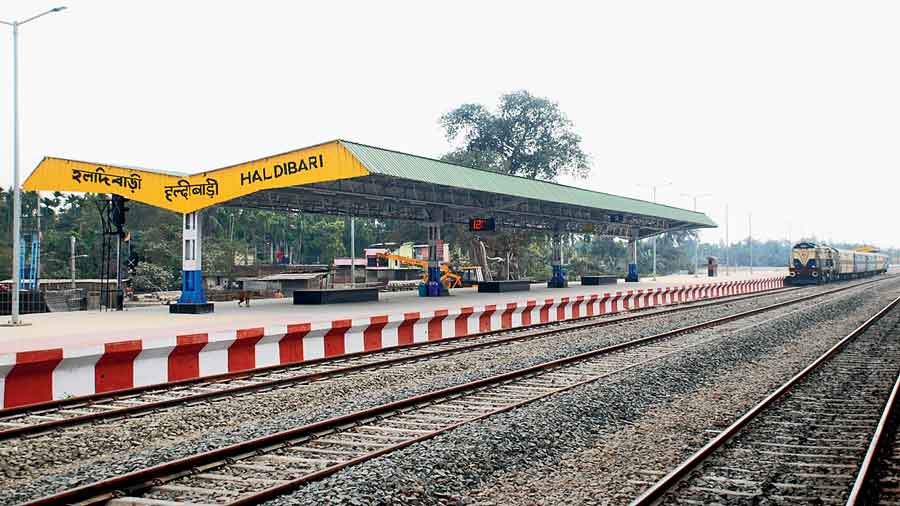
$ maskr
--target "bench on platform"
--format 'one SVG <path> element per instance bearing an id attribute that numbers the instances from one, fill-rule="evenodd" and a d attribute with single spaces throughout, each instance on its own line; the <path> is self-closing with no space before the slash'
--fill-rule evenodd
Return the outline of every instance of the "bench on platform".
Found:
<path id="1" fill-rule="evenodd" d="M 611 284 L 617 284 L 617 276 L 611 276 L 591 275 L 588 276 L 581 276 L 581 284 L 584 286 L 593 286 Z"/>
<path id="2" fill-rule="evenodd" d="M 214 312 L 214 304 L 209 302 L 204 303 L 175 303 L 169 304 L 169 314 L 205 314 Z"/>
<path id="3" fill-rule="evenodd" d="M 293 291 L 293 303 L 296 305 L 313 305 L 339 303 L 379 301 L 379 287 L 361 287 L 359 288 L 341 288 L 319 289 L 298 289 Z"/>
<path id="4" fill-rule="evenodd" d="M 491 281 L 480 281 L 478 284 L 478 293 L 495 293 L 517 291 L 530 291 L 531 280 L 513 280 Z"/>

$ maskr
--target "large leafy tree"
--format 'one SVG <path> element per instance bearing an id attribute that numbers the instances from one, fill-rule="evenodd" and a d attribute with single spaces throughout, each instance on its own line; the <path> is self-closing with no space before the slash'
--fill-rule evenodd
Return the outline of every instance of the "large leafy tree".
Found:
<path id="1" fill-rule="evenodd" d="M 628 261 L 628 249 L 626 244 L 622 241 L 609 238 L 598 238 L 587 235 L 576 238 L 571 259 L 569 260 L 570 272 L 581 275 L 602 273 L 603 274 L 615 274 L 623 272 Z"/>
<path id="2" fill-rule="evenodd" d="M 584 178 L 590 171 L 589 157 L 581 148 L 581 137 L 573 130 L 573 124 L 555 102 L 522 90 L 501 96 L 496 110 L 492 111 L 480 104 L 464 104 L 442 116 L 439 121 L 449 141 L 456 144 L 456 148 L 444 156 L 446 161 L 533 179 L 556 180 L 562 173 Z M 546 241 L 544 234 L 520 231 L 494 234 L 483 239 L 490 256 L 500 256 L 504 261 L 497 274 L 502 277 L 542 276 L 541 261 L 545 267 L 549 256 L 540 261 L 536 255 L 538 250 L 530 245 Z M 477 252 L 480 246 L 474 236 L 455 230 L 448 235 L 457 237 L 463 250 Z"/>
<path id="3" fill-rule="evenodd" d="M 590 173 L 589 156 L 580 148 L 581 138 L 573 129 L 573 124 L 560 109 L 557 103 L 522 90 L 501 96 L 499 105 L 494 113 L 481 104 L 464 104 L 439 118 L 449 142 L 463 141 L 459 147 L 445 156 L 446 160 L 504 173 L 536 179 L 555 180 L 562 174 L 570 174 L 583 177 Z"/>

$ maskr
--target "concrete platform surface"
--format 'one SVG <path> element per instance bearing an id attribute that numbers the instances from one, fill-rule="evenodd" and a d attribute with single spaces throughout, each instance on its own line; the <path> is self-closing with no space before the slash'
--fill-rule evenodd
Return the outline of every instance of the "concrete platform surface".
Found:
<path id="1" fill-rule="evenodd" d="M 89 311 L 25 315 L 23 319 L 30 325 L 21 327 L 0 327 L 0 354 L 61 347 L 97 345 L 122 340 L 149 339 L 204 333 L 232 332 L 237 328 L 251 328 L 308 323 L 314 324 L 346 319 L 367 318 L 373 315 L 418 312 L 426 313 L 438 310 L 490 304 L 503 305 L 514 302 L 539 301 L 549 298 L 586 296 L 600 293 L 765 278 L 787 274 L 785 270 L 756 270 L 753 275 L 744 270 L 714 278 L 685 275 L 658 276 L 657 280 L 626 284 L 621 278 L 616 285 L 584 286 L 574 282 L 567 288 L 552 289 L 543 284 L 533 284 L 530 292 L 479 293 L 473 288 L 454 289 L 448 297 L 420 298 L 415 291 L 381 293 L 379 302 L 351 303 L 317 306 L 295 306 L 290 298 L 253 300 L 249 308 L 237 306 L 237 302 L 216 302 L 214 314 L 169 314 L 167 305 L 133 308 L 123 312 L 105 311 Z"/>

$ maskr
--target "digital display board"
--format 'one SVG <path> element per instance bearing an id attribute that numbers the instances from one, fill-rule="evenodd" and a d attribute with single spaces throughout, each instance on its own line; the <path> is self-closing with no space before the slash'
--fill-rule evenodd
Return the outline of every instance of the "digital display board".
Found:
<path id="1" fill-rule="evenodd" d="M 495 220 L 492 218 L 473 218 L 469 220 L 469 230 L 473 232 L 489 232 L 495 230 Z"/>

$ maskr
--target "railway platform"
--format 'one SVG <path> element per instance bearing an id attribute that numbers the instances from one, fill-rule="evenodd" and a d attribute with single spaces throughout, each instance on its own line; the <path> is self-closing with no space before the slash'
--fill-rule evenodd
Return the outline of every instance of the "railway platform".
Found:
<path id="1" fill-rule="evenodd" d="M 249 307 L 238 307 L 236 302 L 217 303 L 216 313 L 197 315 L 170 314 L 166 306 L 141 307 L 121 312 L 77 312 L 28 315 L 29 327 L 0 328 L 0 404 L 5 407 L 207 376 L 216 374 L 360 352 L 522 326 L 617 312 L 624 310 L 761 291 L 782 287 L 783 271 L 765 270 L 753 273 L 741 272 L 715 278 L 687 276 L 660 276 L 656 282 L 625 283 L 620 279 L 616 285 L 584 286 L 574 283 L 566 288 L 547 288 L 545 284 L 534 284 L 529 292 L 479 293 L 471 288 L 455 289 L 448 298 L 419 298 L 415 292 L 382 293 L 378 302 L 312 306 L 293 305 L 290 298 L 254 300 Z"/>

